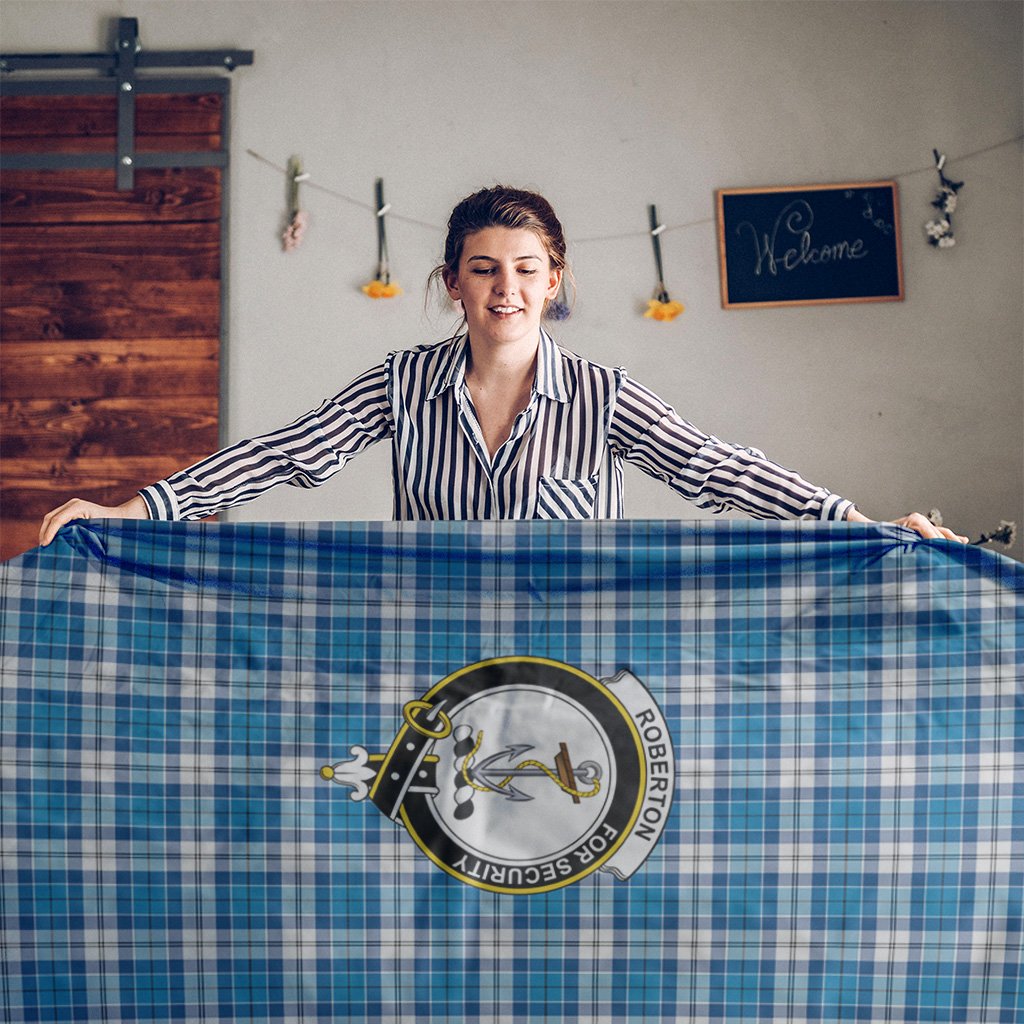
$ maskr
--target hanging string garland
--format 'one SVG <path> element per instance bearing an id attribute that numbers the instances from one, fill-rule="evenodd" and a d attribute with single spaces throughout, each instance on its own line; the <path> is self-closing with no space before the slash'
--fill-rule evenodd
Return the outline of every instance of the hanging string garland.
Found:
<path id="1" fill-rule="evenodd" d="M 941 218 L 928 221 L 924 227 L 930 244 L 938 248 L 949 248 L 956 244 L 952 224 L 952 215 L 956 208 L 958 192 L 964 185 L 964 181 L 956 182 L 946 177 L 943 172 L 946 160 L 946 156 L 933 149 L 936 170 L 940 180 L 939 190 L 931 205 L 944 214 Z"/>
<path id="2" fill-rule="evenodd" d="M 391 281 L 386 234 L 385 218 L 390 210 L 390 205 L 384 202 L 383 180 L 379 178 L 375 181 L 376 215 L 378 254 L 377 267 L 375 279 L 361 287 L 364 294 L 374 299 L 392 298 L 402 293 L 402 289 Z"/>
<path id="3" fill-rule="evenodd" d="M 387 298 L 402 294 L 402 289 L 390 280 L 384 217 L 388 213 L 397 221 L 425 228 L 436 233 L 444 233 L 442 226 L 390 212 L 390 204 L 383 203 L 383 186 L 380 178 L 376 205 L 372 207 L 342 192 L 314 182 L 294 156 L 285 169 L 250 148 L 246 150 L 251 157 L 288 176 L 290 221 L 281 241 L 286 252 L 292 252 L 297 248 L 308 225 L 308 215 L 299 205 L 298 184 L 305 181 L 308 187 L 374 213 L 377 218 L 378 240 L 378 266 L 376 278 L 362 287 L 363 292 L 373 298 Z M 934 165 L 913 169 L 889 177 L 900 179 L 935 169 L 940 179 L 939 191 L 931 204 L 943 215 L 926 223 L 925 232 L 929 244 L 938 248 L 949 248 L 955 244 L 951 215 L 956 208 L 958 192 L 964 183 L 951 180 L 944 173 L 946 156 L 933 149 Z M 668 298 L 661 261 L 659 236 L 663 233 L 716 223 L 713 215 L 674 225 L 658 224 L 655 209 L 652 205 L 649 209 L 652 223 L 647 233 L 654 248 L 658 279 L 653 297 L 644 316 L 656 321 L 672 321 L 684 311 L 684 307 Z M 547 317 L 555 320 L 568 318 L 569 308 L 563 287 L 548 308 Z M 620 234 L 574 238 L 575 245 L 633 239 L 639 236 L 639 231 Z M 1018 135 L 962 155 L 959 159 L 964 160 L 1022 141 L 1024 135 Z"/>

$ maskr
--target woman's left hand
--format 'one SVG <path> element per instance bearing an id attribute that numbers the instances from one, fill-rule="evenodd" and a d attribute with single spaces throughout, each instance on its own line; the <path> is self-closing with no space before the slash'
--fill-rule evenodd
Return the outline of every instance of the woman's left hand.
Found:
<path id="1" fill-rule="evenodd" d="M 945 539 L 967 544 L 970 538 L 958 534 L 947 528 L 933 524 L 926 516 L 920 513 L 914 512 L 892 521 L 897 525 L 905 527 L 917 532 L 926 539 Z M 875 521 L 864 516 L 858 511 L 854 509 L 848 514 L 847 521 L 854 522 L 870 523 Z"/>

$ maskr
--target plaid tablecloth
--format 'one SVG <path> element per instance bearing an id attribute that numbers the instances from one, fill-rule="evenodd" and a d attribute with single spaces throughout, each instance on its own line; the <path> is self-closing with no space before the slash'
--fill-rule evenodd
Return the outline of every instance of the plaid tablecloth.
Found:
<path id="1" fill-rule="evenodd" d="M 815 524 L 527 523 L 215 525 L 93 522 L 65 529 L 52 547 L 27 553 L 2 567 L 2 746 L 0 1018 L 13 1021 L 558 1022 L 1019 1022 L 1024 1020 L 1024 568 L 985 550 L 922 540 L 898 528 Z"/>

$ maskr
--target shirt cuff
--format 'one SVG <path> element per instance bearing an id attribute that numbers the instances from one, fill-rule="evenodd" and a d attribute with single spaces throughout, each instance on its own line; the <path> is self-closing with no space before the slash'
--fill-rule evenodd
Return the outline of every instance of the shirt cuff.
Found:
<path id="1" fill-rule="evenodd" d="M 823 499 L 820 520 L 841 521 L 846 520 L 849 512 L 855 508 L 854 502 L 834 494 L 830 493 Z"/>
<path id="2" fill-rule="evenodd" d="M 164 521 L 181 519 L 178 503 L 175 494 L 166 481 L 158 481 L 158 482 L 142 489 L 139 492 L 147 507 L 150 519 Z"/>

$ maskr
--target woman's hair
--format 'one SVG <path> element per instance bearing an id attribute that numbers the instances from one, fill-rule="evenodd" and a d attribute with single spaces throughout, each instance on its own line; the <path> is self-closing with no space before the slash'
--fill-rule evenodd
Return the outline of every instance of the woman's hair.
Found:
<path id="1" fill-rule="evenodd" d="M 566 245 L 562 227 L 550 203 L 538 193 L 497 185 L 476 192 L 459 202 L 450 215 L 442 263 L 431 272 L 428 283 L 442 285 L 457 274 L 466 238 L 473 233 L 492 227 L 532 230 L 539 237 L 548 255 L 551 267 L 571 277 L 566 258 Z"/>

